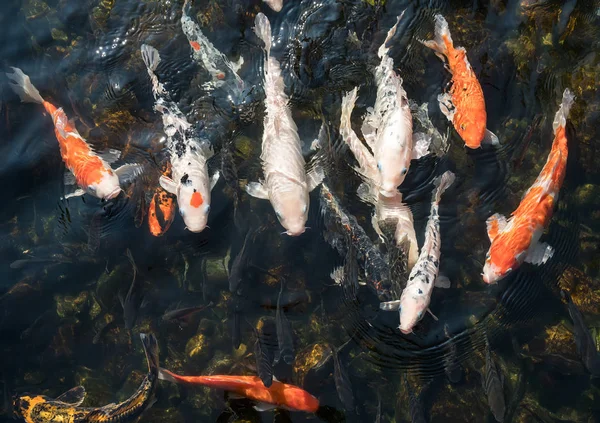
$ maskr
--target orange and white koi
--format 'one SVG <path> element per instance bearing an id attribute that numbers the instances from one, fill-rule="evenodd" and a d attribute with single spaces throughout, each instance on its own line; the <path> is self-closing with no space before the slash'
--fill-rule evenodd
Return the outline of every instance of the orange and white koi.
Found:
<path id="1" fill-rule="evenodd" d="M 474 149 L 480 148 L 481 144 L 487 144 L 498 145 L 499 141 L 496 135 L 486 129 L 487 116 L 484 95 L 480 84 L 467 58 L 466 51 L 463 47 L 454 47 L 447 21 L 439 14 L 434 17 L 435 23 L 435 40 L 421 41 L 424 45 L 434 50 L 435 54 L 447 63 L 447 67 L 452 74 L 451 87 L 449 91 L 438 96 L 439 105 L 441 110 L 454 127 L 469 148 Z"/>
<path id="2" fill-rule="evenodd" d="M 379 176 L 379 188 L 382 194 L 389 197 L 395 196 L 398 191 L 397 187 L 402 184 L 408 171 L 412 159 L 416 159 L 428 153 L 429 138 L 422 134 L 413 134 L 412 118 L 407 95 L 402 85 L 402 79 L 394 69 L 393 59 L 388 55 L 389 47 L 386 46 L 395 34 L 404 12 L 398 17 L 394 26 L 388 31 L 387 36 L 377 53 L 381 61 L 375 72 L 375 80 L 377 84 L 377 95 L 374 108 L 369 110 L 368 114 L 363 123 L 362 130 L 365 139 L 373 152 Z"/>
<path id="3" fill-rule="evenodd" d="M 265 411 L 276 408 L 282 408 L 293 411 L 302 411 L 312 413 L 316 412 L 320 407 L 318 399 L 306 391 L 296 386 L 283 383 L 274 379 L 270 387 L 266 388 L 260 377 L 256 376 L 217 375 L 205 376 L 182 376 L 161 368 L 159 372 L 159 379 L 181 384 L 192 384 L 225 390 L 240 397 L 259 402 L 255 407 L 258 411 Z"/>
<path id="4" fill-rule="evenodd" d="M 100 199 L 107 200 L 117 197 L 122 190 L 120 184 L 133 180 L 141 171 L 141 166 L 133 164 L 126 164 L 115 170 L 111 169 L 110 162 L 116 161 L 120 154 L 117 150 L 111 150 L 105 155 L 97 154 L 78 132 L 74 125 L 68 119 L 63 109 L 55 106 L 42 98 L 39 92 L 31 82 L 29 77 L 19 69 L 12 67 L 13 73 L 6 74 L 10 81 L 9 83 L 14 92 L 21 98 L 22 102 L 29 102 L 42 104 L 47 112 L 51 115 L 54 124 L 56 137 L 58 141 L 62 158 L 65 165 L 74 177 L 75 182 L 79 187 L 76 191 L 65 196 L 67 198 L 82 195 L 86 192 Z M 66 181 L 74 178 L 69 176 Z"/>
<path id="5" fill-rule="evenodd" d="M 419 254 L 419 250 L 414 227 L 413 215 L 409 207 L 403 203 L 402 194 L 396 189 L 394 196 L 384 196 L 379 188 L 379 175 L 375 158 L 358 137 L 351 126 L 351 116 L 357 97 L 357 87 L 342 98 L 340 129 L 340 133 L 353 154 L 359 165 L 356 170 L 365 182 L 358 189 L 358 196 L 364 201 L 375 206 L 375 212 L 372 219 L 373 227 L 380 237 L 384 239 L 379 223 L 389 219 L 396 220 L 395 239 L 397 247 L 403 246 L 408 242 L 408 268 L 411 269 L 415 264 Z"/>
<path id="6" fill-rule="evenodd" d="M 152 89 L 156 101 L 155 110 L 161 113 L 165 133 L 167 137 L 167 147 L 170 158 L 172 178 L 162 175 L 159 180 L 162 188 L 166 191 L 177 196 L 178 207 L 187 229 L 193 232 L 200 232 L 206 228 L 211 202 L 211 191 L 219 177 L 219 172 L 215 172 L 212 179 L 209 175 L 207 161 L 213 154 L 212 149 L 208 140 L 197 138 L 192 132 L 191 125 L 175 103 L 170 98 L 168 94 L 154 73 L 160 61 L 159 52 L 154 48 L 147 45 L 142 45 L 141 52 L 152 82 Z"/>
<path id="7" fill-rule="evenodd" d="M 149 206 L 148 215 L 148 223 L 151 234 L 157 237 L 164 235 L 170 227 L 175 217 L 176 203 L 177 197 L 165 190 L 159 185 L 156 188 Z M 165 176 L 170 178 L 172 175 L 169 164 L 163 174 Z"/>
<path id="8" fill-rule="evenodd" d="M 575 98 L 570 90 L 566 89 L 563 94 L 562 102 L 553 122 L 554 138 L 550 153 L 544 166 L 534 183 L 526 192 L 517 208 L 508 220 L 500 214 L 495 214 L 487 220 L 487 230 L 491 243 L 486 259 L 482 274 L 484 282 L 491 284 L 496 283 L 518 268 L 523 262 L 527 262 L 538 265 L 542 264 L 552 257 L 554 250 L 548 244 L 539 242 L 540 237 L 551 220 L 554 204 L 565 177 L 568 152 L 566 129 L 566 120 Z"/>
<path id="9" fill-rule="evenodd" d="M 290 236 L 297 236 L 305 232 L 309 206 L 309 193 L 324 179 L 321 167 L 315 167 L 307 173 L 305 160 L 302 151 L 300 137 L 289 106 L 279 62 L 270 55 L 271 41 L 271 29 L 270 22 L 264 14 L 260 13 L 255 18 L 255 33 L 265 44 L 264 84 L 266 112 L 264 122 L 261 157 L 265 182 L 253 182 L 246 185 L 245 190 L 253 197 L 270 200 L 279 221 Z"/>
<path id="10" fill-rule="evenodd" d="M 203 88 L 209 92 L 228 83 L 236 92 L 233 94 L 239 94 L 244 88 L 244 81 L 238 76 L 237 72 L 243 64 L 243 57 L 241 57 L 237 63 L 232 63 L 222 52 L 218 50 L 204 34 L 200 28 L 187 13 L 189 0 L 186 0 L 183 5 L 181 21 L 182 29 L 187 38 L 192 50 L 192 56 L 195 61 L 203 65 L 211 76 L 211 80 L 204 84 Z"/>
<path id="11" fill-rule="evenodd" d="M 380 308 L 384 310 L 399 310 L 400 323 L 399 330 L 405 334 L 411 333 L 414 327 L 423 317 L 429 306 L 434 285 L 438 287 L 450 287 L 449 281 L 446 277 L 439 275 L 439 268 L 441 245 L 440 229 L 439 206 L 442 195 L 445 191 L 455 180 L 455 175 L 448 170 L 434 182 L 436 186 L 433 196 L 430 214 L 425 231 L 425 240 L 416 264 L 411 270 L 407 284 L 401 295 L 400 300 L 381 303 Z"/>

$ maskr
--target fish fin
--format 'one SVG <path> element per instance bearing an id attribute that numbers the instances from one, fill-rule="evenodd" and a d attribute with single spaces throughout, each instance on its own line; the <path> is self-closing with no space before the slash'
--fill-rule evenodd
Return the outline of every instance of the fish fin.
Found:
<path id="1" fill-rule="evenodd" d="M 434 50 L 435 54 L 443 60 L 447 57 L 449 53 L 448 49 L 446 45 L 446 40 L 452 45 L 452 40 L 447 21 L 445 19 L 442 15 L 438 14 L 434 18 L 435 27 L 434 31 L 435 35 L 433 40 L 421 41 L 425 46 L 430 48 Z"/>
<path id="2" fill-rule="evenodd" d="M 434 287 L 440 288 L 447 289 L 451 287 L 451 283 L 450 279 L 446 276 L 442 274 L 438 274 L 438 275 L 434 283 Z"/>
<path id="3" fill-rule="evenodd" d="M 246 192 L 250 195 L 256 198 L 263 199 L 269 199 L 268 192 L 264 185 L 262 183 L 258 182 L 249 182 L 245 187 Z"/>
<path id="4" fill-rule="evenodd" d="M 434 320 L 437 321 L 439 320 L 432 312 L 429 307 L 428 309 L 427 307 L 427 312 L 431 315 Z"/>
<path id="5" fill-rule="evenodd" d="M 326 145 L 325 142 L 329 140 L 327 126 L 325 122 L 326 121 L 323 121 L 318 134 L 317 138 L 315 138 L 311 144 L 310 150 L 312 151 L 316 151 L 320 149 L 322 147 Z"/>
<path id="6" fill-rule="evenodd" d="M 399 23 L 404 14 L 404 10 L 397 18 L 397 20 L 395 24 L 391 27 L 387 34 L 386 38 L 383 43 L 379 48 L 378 50 L 378 54 L 379 58 L 383 58 L 388 53 L 389 49 L 390 48 L 386 47 L 387 44 L 395 34 Z"/>
<path id="7" fill-rule="evenodd" d="M 253 408 L 258 411 L 261 412 L 269 411 L 274 409 L 277 408 L 277 405 L 273 404 L 264 403 L 260 402 L 262 403 L 257 403 Z"/>
<path id="8" fill-rule="evenodd" d="M 71 186 L 77 185 L 76 179 L 74 175 L 71 171 L 67 169 L 64 174 L 63 181 L 64 179 L 64 185 Z"/>
<path id="9" fill-rule="evenodd" d="M 121 155 L 121 151 L 116 149 L 109 149 L 107 150 L 102 152 L 98 154 L 99 157 L 106 162 L 106 163 L 111 164 L 115 162 L 119 159 Z"/>
<path id="10" fill-rule="evenodd" d="M 144 43 L 141 47 L 141 52 L 142 58 L 147 68 L 153 72 L 156 70 L 161 60 L 159 53 L 157 49 Z"/>
<path id="11" fill-rule="evenodd" d="M 342 285 L 342 282 L 344 278 L 344 266 L 341 266 L 334 268 L 330 274 L 330 278 L 333 280 L 336 285 Z"/>
<path id="12" fill-rule="evenodd" d="M 68 194 L 61 198 L 63 199 L 67 199 L 84 195 L 86 193 L 84 189 L 78 188 L 73 192 Z"/>
<path id="13" fill-rule="evenodd" d="M 398 311 L 400 308 L 400 300 L 396 300 L 392 301 L 382 302 L 380 304 L 380 309 L 386 311 Z"/>
<path id="14" fill-rule="evenodd" d="M 418 159 L 428 154 L 429 152 L 429 148 L 431 141 L 431 137 L 421 132 L 413 133 L 412 141 L 413 139 L 412 159 Z"/>
<path id="15" fill-rule="evenodd" d="M 359 186 L 357 190 L 357 195 L 361 201 L 362 201 L 369 204 L 375 204 L 376 200 L 373 195 L 371 191 L 371 189 L 368 183 L 364 182 L 359 185 Z"/>
<path id="16" fill-rule="evenodd" d="M 120 185 L 131 182 L 138 176 L 143 172 L 143 166 L 136 164 L 125 164 L 114 170 L 115 174 L 118 176 Z"/>
<path id="17" fill-rule="evenodd" d="M 382 243 L 385 244 L 388 242 L 387 238 L 384 234 L 379 224 L 379 220 L 376 214 L 374 213 L 371 218 L 371 220 L 372 226 L 374 230 L 379 237 Z"/>
<path id="18" fill-rule="evenodd" d="M 376 172 L 376 165 L 374 157 L 362 143 L 351 126 L 351 117 L 357 97 L 358 87 L 355 87 L 352 91 L 348 92 L 342 99 L 340 123 L 339 131 L 344 141 L 350 149 L 360 167 L 360 173 L 369 178 Z"/>
<path id="19" fill-rule="evenodd" d="M 567 117 L 575 99 L 575 97 L 571 90 L 567 89 L 564 90 L 561 106 L 555 116 L 553 123 L 553 129 L 555 134 L 559 127 L 562 127 L 566 126 L 566 121 Z"/>
<path id="20" fill-rule="evenodd" d="M 174 180 L 166 176 L 162 175 L 159 179 L 159 183 L 162 188 L 166 191 L 171 194 L 176 195 L 177 191 L 177 185 Z"/>
<path id="21" fill-rule="evenodd" d="M 84 399 L 86 394 L 84 386 L 77 386 L 67 391 L 56 398 L 56 400 L 76 407 L 80 406 Z"/>
<path id="22" fill-rule="evenodd" d="M 39 92 L 31 82 L 29 76 L 23 73 L 21 69 L 13 67 L 10 68 L 14 71 L 11 73 L 5 73 L 9 80 L 9 84 L 14 92 L 20 97 L 22 102 L 30 102 L 42 104 L 44 101 Z"/>
<path id="23" fill-rule="evenodd" d="M 158 376 L 159 370 L 159 358 L 158 343 L 156 337 L 152 334 L 148 334 L 140 333 L 140 336 L 147 361 L 149 372 L 155 375 L 155 377 Z"/>
<path id="24" fill-rule="evenodd" d="M 438 203 L 441 201 L 441 197 L 444 192 L 450 187 L 455 180 L 455 175 L 452 171 L 447 171 L 435 180 L 434 185 L 437 187 L 434 194 L 434 201 Z"/>
<path id="25" fill-rule="evenodd" d="M 437 96 L 438 100 L 440 109 L 447 119 L 452 122 L 454 118 L 455 113 L 454 106 L 451 99 L 451 95 L 448 93 L 444 93 Z"/>
<path id="26" fill-rule="evenodd" d="M 254 30 L 256 34 L 265 44 L 265 48 L 267 59 L 270 55 L 271 43 L 271 26 L 269 21 L 267 17 L 262 13 L 257 13 L 255 20 L 255 26 Z"/>
<path id="27" fill-rule="evenodd" d="M 551 246 L 546 243 L 538 243 L 529 249 L 525 258 L 525 261 L 532 264 L 539 265 L 546 263 L 554 254 L 554 250 Z"/>
<path id="28" fill-rule="evenodd" d="M 307 174 L 307 187 L 309 192 L 313 191 L 323 180 L 325 175 L 323 170 L 321 166 L 315 165 Z"/>
<path id="29" fill-rule="evenodd" d="M 500 142 L 497 136 L 492 132 L 486 129 L 484 136 L 484 137 L 481 142 L 481 144 L 496 146 L 500 145 Z"/>
<path id="30" fill-rule="evenodd" d="M 172 383 L 178 383 L 173 373 L 163 368 L 159 368 L 158 373 L 158 379 L 161 380 L 168 381 Z"/>
<path id="31" fill-rule="evenodd" d="M 503 232 L 507 224 L 507 220 L 505 216 L 496 212 L 495 214 L 488 218 L 486 222 L 487 232 L 490 241 L 492 241 L 497 237 L 499 233 Z"/>
<path id="32" fill-rule="evenodd" d="M 212 176 L 210 179 L 210 190 L 212 190 L 217 183 L 219 179 L 220 175 L 220 172 L 217 170 Z"/>
<path id="33" fill-rule="evenodd" d="M 234 392 L 228 392 L 227 396 L 229 399 L 238 400 L 244 399 L 247 398 L 242 395 L 238 394 Z"/>
<path id="34" fill-rule="evenodd" d="M 112 403 L 104 406 L 102 408 L 96 409 L 87 414 L 85 418 L 88 421 L 106 421 L 110 415 L 110 411 L 106 410 L 109 407 L 116 405 L 117 404 Z"/>

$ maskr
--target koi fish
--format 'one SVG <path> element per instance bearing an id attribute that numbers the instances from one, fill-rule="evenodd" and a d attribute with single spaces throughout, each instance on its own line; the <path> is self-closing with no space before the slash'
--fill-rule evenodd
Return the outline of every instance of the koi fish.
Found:
<path id="1" fill-rule="evenodd" d="M 357 87 L 342 98 L 340 133 L 352 152 L 359 165 L 355 170 L 364 180 L 357 192 L 360 199 L 372 205 L 376 208 L 372 220 L 372 225 L 381 238 L 385 238 L 380 228 L 380 223 L 392 218 L 396 223 L 395 233 L 396 247 L 405 246 L 408 242 L 408 268 L 412 269 L 418 258 L 419 252 L 412 213 L 409 207 L 402 202 L 402 195 L 396 188 L 393 195 L 384 195 L 379 188 L 379 175 L 375 157 L 364 145 L 351 127 L 351 116 L 357 97 Z"/>
<path id="2" fill-rule="evenodd" d="M 164 235 L 170 227 L 175 217 L 176 201 L 176 196 L 165 190 L 159 185 L 156 188 L 149 206 L 148 215 L 148 223 L 151 234 L 157 237 Z M 170 178 L 172 175 L 169 164 L 163 173 L 165 176 Z"/>
<path id="3" fill-rule="evenodd" d="M 207 376 L 182 376 L 161 368 L 159 372 L 159 379 L 169 381 L 173 383 L 198 385 L 225 390 L 230 392 L 237 396 L 250 399 L 259 403 L 253 407 L 259 411 L 266 411 L 275 408 L 281 408 L 293 411 L 301 411 L 313 413 L 319 409 L 319 400 L 304 390 L 294 385 L 286 384 L 274 379 L 270 387 L 265 387 L 260 377 L 256 376 L 217 375 Z"/>
<path id="4" fill-rule="evenodd" d="M 430 215 L 425 232 L 425 240 L 416 264 L 411 270 L 406 287 L 403 291 L 399 300 L 381 303 L 379 308 L 390 311 L 399 310 L 400 320 L 399 328 L 402 333 L 407 334 L 411 333 L 414 326 L 423 318 L 424 312 L 428 309 L 434 284 L 438 287 L 449 288 L 449 279 L 443 276 L 438 276 L 441 243 L 439 219 L 439 205 L 443 192 L 454 182 L 455 178 L 453 172 L 447 171 L 435 181 L 436 187 L 433 196 Z"/>
<path id="5" fill-rule="evenodd" d="M 362 132 L 367 143 L 374 153 L 374 157 L 379 175 L 379 186 L 381 194 L 388 197 L 396 196 L 397 187 L 402 184 L 408 171 L 412 159 L 417 159 L 426 154 L 429 146 L 429 138 L 422 134 L 413 134 L 412 116 L 406 92 L 402 86 L 402 78 L 395 72 L 393 60 L 388 53 L 390 48 L 385 46 L 396 33 L 397 27 L 404 13 L 397 17 L 397 23 L 388 31 L 387 36 L 377 53 L 381 61 L 375 71 L 375 79 L 377 86 L 377 95 L 374 108 L 369 110 L 362 126 Z"/>
<path id="6" fill-rule="evenodd" d="M 161 113 L 165 132 L 167 136 L 167 147 L 170 157 L 172 178 L 162 175 L 159 181 L 162 188 L 166 191 L 176 196 L 179 210 L 188 230 L 195 232 L 202 232 L 207 224 L 211 200 L 211 192 L 219 177 L 219 172 L 215 172 L 214 177 L 209 177 L 207 161 L 213 154 L 210 144 L 207 140 L 196 138 L 192 133 L 191 125 L 187 120 L 175 102 L 173 102 L 154 72 L 160 62 L 160 56 L 156 49 L 147 45 L 142 45 L 141 50 L 143 59 L 152 82 L 152 88 L 156 103 L 154 109 Z"/>
<path id="7" fill-rule="evenodd" d="M 489 407 L 497 422 L 503 422 L 506 410 L 503 385 L 503 376 L 498 366 L 493 360 L 488 340 L 486 336 L 485 367 L 485 373 L 482 382 L 484 390 L 487 396 Z"/>
<path id="8" fill-rule="evenodd" d="M 563 94 L 562 102 L 553 122 L 554 138 L 550 153 L 544 166 L 534 183 L 524 195 L 518 207 L 512 214 L 509 220 L 499 214 L 492 215 L 487 221 L 487 232 L 492 245 L 487 253 L 482 275 L 485 283 L 492 284 L 504 278 L 512 271 L 516 270 L 523 262 L 527 262 L 538 265 L 542 264 L 552 257 L 554 250 L 547 243 L 540 243 L 539 239 L 551 220 L 555 199 L 558 194 L 565 176 L 568 153 L 568 149 L 565 125 L 568 115 L 575 98 L 570 90 L 566 89 Z"/>
<path id="9" fill-rule="evenodd" d="M 288 103 L 288 97 L 284 91 L 285 86 L 278 61 L 270 55 L 271 41 L 271 29 L 270 22 L 264 14 L 260 13 L 255 18 L 255 33 L 265 44 L 264 84 L 266 113 L 264 123 L 261 158 L 265 180 L 261 182 L 251 182 L 244 187 L 249 195 L 262 199 L 269 199 L 279 221 L 290 236 L 297 236 L 304 233 L 309 207 L 309 194 L 323 179 L 322 169 L 317 166 L 307 173 L 305 168 L 306 164 L 302 153 L 301 142 Z"/>
<path id="10" fill-rule="evenodd" d="M 232 63 L 224 54 L 219 51 L 203 33 L 199 26 L 194 22 L 187 12 L 189 0 L 185 0 L 182 10 L 182 14 L 181 21 L 182 29 L 187 38 L 192 49 L 192 56 L 195 61 L 202 64 L 211 76 L 211 81 L 203 84 L 203 88 L 209 92 L 224 85 L 233 83 L 233 86 L 239 94 L 244 88 L 244 81 L 238 76 L 237 72 L 243 63 L 243 59 L 241 56 L 238 63 Z"/>
<path id="11" fill-rule="evenodd" d="M 452 75 L 450 91 L 437 96 L 440 108 L 448 120 L 452 122 L 454 127 L 468 147 L 472 149 L 480 148 L 481 144 L 499 145 L 499 141 L 496 135 L 486 129 L 486 122 L 487 118 L 484 95 L 480 84 L 468 60 L 464 47 L 454 47 L 447 21 L 439 14 L 434 16 L 435 24 L 435 40 L 421 41 L 424 45 L 432 49 L 439 58 L 443 61 L 447 60 L 447 67 Z"/>
<path id="12" fill-rule="evenodd" d="M 141 171 L 141 166 L 133 164 L 126 164 L 113 171 L 110 164 L 118 159 L 121 153 L 116 150 L 110 150 L 105 154 L 97 154 L 78 132 L 73 123 L 69 122 L 67 116 L 62 108 L 57 108 L 52 104 L 42 98 L 39 92 L 31 82 L 29 77 L 18 68 L 12 67 L 14 73 L 5 73 L 10 80 L 9 84 L 15 93 L 20 97 L 22 102 L 29 102 L 42 104 L 46 110 L 52 117 L 55 129 L 55 134 L 59 144 L 62 159 L 70 173 L 65 179 L 66 184 L 76 183 L 79 187 L 76 191 L 65 196 L 65 198 L 80 196 L 86 193 L 104 200 L 109 200 L 117 197 L 122 190 L 120 185 L 134 179 Z"/>
<path id="13" fill-rule="evenodd" d="M 158 378 L 159 365 L 158 358 L 158 344 L 154 335 L 140 334 L 148 363 L 149 371 L 135 393 L 126 400 L 118 404 L 113 403 L 99 408 L 80 406 L 85 397 L 85 390 L 83 386 L 73 388 L 55 399 L 40 395 L 35 396 L 25 395 L 16 398 L 13 403 L 13 408 L 16 415 L 28 423 L 60 423 L 109 422 L 120 423 L 137 421 L 142 414 L 153 405 Z"/>

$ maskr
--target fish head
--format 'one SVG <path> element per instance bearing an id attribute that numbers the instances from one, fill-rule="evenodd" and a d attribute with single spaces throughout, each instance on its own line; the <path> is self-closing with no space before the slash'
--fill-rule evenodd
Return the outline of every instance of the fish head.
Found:
<path id="1" fill-rule="evenodd" d="M 520 264 L 517 261 L 516 255 L 512 252 L 510 248 L 504 249 L 497 248 L 498 245 L 491 244 L 492 246 L 487 254 L 482 275 L 483 281 L 488 284 L 494 284 L 505 277 Z"/>
<path id="2" fill-rule="evenodd" d="M 422 319 L 428 307 L 428 298 L 418 286 L 418 284 L 407 285 L 407 288 L 403 291 L 399 310 L 400 320 L 399 330 L 404 334 L 410 334 L 415 325 Z"/>
<path id="3" fill-rule="evenodd" d="M 380 190 L 381 194 L 387 197 L 394 197 L 398 192 L 398 186 L 402 184 L 407 174 L 410 162 L 410 158 L 403 157 L 402 151 L 397 154 L 391 151 L 387 154 L 382 154 L 377 162 L 377 167 L 380 179 Z"/>
<path id="4" fill-rule="evenodd" d="M 295 185 L 292 189 L 277 192 L 270 196 L 271 202 L 278 220 L 282 226 L 286 229 L 286 233 L 290 236 L 298 236 L 304 233 L 306 228 L 305 225 L 308 215 L 309 200 L 308 193 L 300 186 Z"/>
<path id="5" fill-rule="evenodd" d="M 463 119 L 456 127 L 457 131 L 465 143 L 466 146 L 471 149 L 476 149 L 480 148 L 485 135 L 485 125 L 477 125 L 477 122 L 467 119 Z M 485 122 L 485 118 L 483 118 L 483 122 Z"/>
<path id="6" fill-rule="evenodd" d="M 96 182 L 92 183 L 87 186 L 87 191 L 92 195 L 96 197 L 107 201 L 111 199 L 115 198 L 119 195 L 122 190 L 120 186 L 119 179 L 118 177 L 112 169 L 108 169 L 102 172 L 102 177 Z"/>
<path id="7" fill-rule="evenodd" d="M 17 418 L 21 418 L 25 419 L 30 413 L 34 405 L 40 402 L 39 400 L 35 401 L 34 402 L 34 398 L 26 394 L 19 396 L 15 395 L 13 398 L 13 415 Z M 36 397 L 37 399 L 41 397 Z"/>
<path id="8" fill-rule="evenodd" d="M 187 229 L 196 233 L 203 231 L 206 227 L 210 210 L 210 205 L 211 199 L 208 184 L 200 183 L 196 184 L 192 183 L 180 183 L 178 190 L 177 197 L 179 212 L 183 219 Z"/>

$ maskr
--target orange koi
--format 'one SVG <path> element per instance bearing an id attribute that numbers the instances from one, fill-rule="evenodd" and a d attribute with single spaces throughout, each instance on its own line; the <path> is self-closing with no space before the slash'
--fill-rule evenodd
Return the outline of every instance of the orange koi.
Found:
<path id="1" fill-rule="evenodd" d="M 152 199 L 149 206 L 148 217 L 148 223 L 151 234 L 157 237 L 164 235 L 170 227 L 175 217 L 176 201 L 176 195 L 172 194 L 165 190 L 159 185 L 156 188 Z M 170 163 L 162 174 L 167 177 L 171 177 Z"/>
<path id="2" fill-rule="evenodd" d="M 52 116 L 55 129 L 55 134 L 58 141 L 62 158 L 68 170 L 72 172 L 76 183 L 80 188 L 73 193 L 69 194 L 64 198 L 82 195 L 86 192 L 100 199 L 108 200 L 117 197 L 122 190 L 120 184 L 126 180 L 131 180 L 138 175 L 141 167 L 137 165 L 127 164 L 113 171 L 108 162 L 118 160 L 118 153 L 114 159 L 116 149 L 108 152 L 114 158 L 104 157 L 94 152 L 94 151 L 78 132 L 74 125 L 69 121 L 63 109 L 55 106 L 42 98 L 39 92 L 31 82 L 29 77 L 19 69 L 13 67 L 13 73 L 6 74 L 10 81 L 9 83 L 14 92 L 21 98 L 22 102 L 29 102 L 42 104 L 47 112 Z"/>
<path id="3" fill-rule="evenodd" d="M 551 220 L 555 200 L 562 185 L 565 176 L 568 153 L 567 139 L 565 126 L 568 115 L 575 98 L 570 90 L 566 89 L 563 94 L 562 103 L 553 122 L 554 138 L 551 150 L 545 165 L 534 183 L 525 194 L 518 207 L 508 220 L 500 214 L 495 214 L 487 220 L 487 230 L 491 243 L 486 259 L 482 274 L 484 282 L 492 284 L 505 277 L 512 271 L 516 270 L 524 261 L 538 265 L 545 263 L 553 254 L 553 249 L 545 243 L 540 243 L 539 239 Z"/>
<path id="4" fill-rule="evenodd" d="M 319 409 L 319 400 L 304 390 L 296 386 L 280 382 L 274 379 L 272 384 L 269 388 L 265 387 L 259 376 L 215 375 L 209 376 L 182 376 L 161 368 L 159 372 L 159 379 L 181 384 L 192 384 L 225 390 L 242 397 L 259 402 L 255 407 L 258 411 L 264 411 L 275 408 L 284 408 L 293 411 L 301 411 L 313 413 Z"/>
<path id="5" fill-rule="evenodd" d="M 452 74 L 451 87 L 449 91 L 438 96 L 439 105 L 441 110 L 454 127 L 469 148 L 474 149 L 479 148 L 482 143 L 495 145 L 499 144 L 497 136 L 485 128 L 487 118 L 484 95 L 480 84 L 468 60 L 464 47 L 454 47 L 447 21 L 439 14 L 434 17 L 435 23 L 435 40 L 421 41 L 424 45 L 434 50 L 435 54 L 447 63 L 447 67 Z"/>

